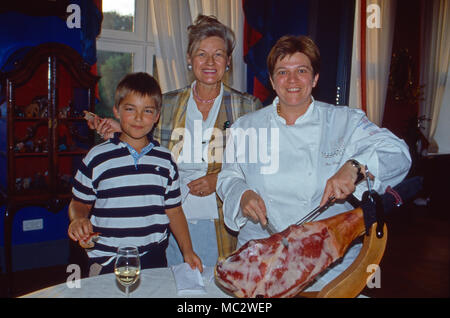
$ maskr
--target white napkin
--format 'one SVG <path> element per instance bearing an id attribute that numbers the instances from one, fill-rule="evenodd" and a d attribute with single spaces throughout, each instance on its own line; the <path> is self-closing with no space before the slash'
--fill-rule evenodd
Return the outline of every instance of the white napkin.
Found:
<path id="1" fill-rule="evenodd" d="M 215 279 L 214 272 L 214 267 L 209 266 L 207 267 L 203 266 L 203 269 L 202 276 L 205 282 L 211 282 Z"/>
<path id="2" fill-rule="evenodd" d="M 180 170 L 180 174 L 181 178 L 180 185 L 182 201 L 182 207 L 185 214 L 187 220 L 212 219 L 218 219 L 218 211 L 216 197 L 216 193 L 214 192 L 207 196 L 196 196 L 190 193 L 190 189 L 187 185 L 188 183 L 201 177 L 205 176 L 206 172 L 197 170 L 189 171 Z"/>
<path id="3" fill-rule="evenodd" d="M 187 220 L 205 220 L 218 219 L 218 211 L 216 197 L 216 193 L 214 192 L 207 196 L 196 196 L 189 193 L 186 198 L 182 205 L 183 210 L 185 214 Z"/>
<path id="4" fill-rule="evenodd" d="M 206 291 L 202 276 L 198 269 L 192 270 L 189 264 L 185 263 L 182 263 L 177 265 L 171 266 L 172 271 L 174 275 L 175 280 L 177 289 L 177 294 L 181 296 L 182 295 L 202 294 L 206 294 Z"/>

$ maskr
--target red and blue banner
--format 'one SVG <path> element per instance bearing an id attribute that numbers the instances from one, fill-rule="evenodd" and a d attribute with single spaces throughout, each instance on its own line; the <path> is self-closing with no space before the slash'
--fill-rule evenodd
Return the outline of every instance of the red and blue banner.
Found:
<path id="1" fill-rule="evenodd" d="M 76 50 L 91 67 L 91 72 L 97 75 L 96 60 L 96 38 L 100 34 L 102 19 L 101 0 L 60 0 L 56 1 L 38 0 L 31 1 L 16 0 L 0 3 L 0 73 L 14 70 L 15 62 L 22 59 L 31 48 L 44 43 L 53 42 L 65 44 Z M 0 91 L 0 105 L 5 98 Z"/>
<path id="2" fill-rule="evenodd" d="M 308 23 L 310 0 L 242 0 L 245 19 L 244 30 L 244 60 L 247 64 L 247 91 L 251 94 L 259 98 L 264 105 L 271 103 L 274 95 L 270 82 L 267 67 L 266 60 L 271 48 L 280 37 L 284 35 L 303 35 L 308 34 Z"/>
<path id="3" fill-rule="evenodd" d="M 31 47 L 48 42 L 56 42 L 65 44 L 76 50 L 89 65 L 96 65 L 96 37 L 100 34 L 102 18 L 101 0 L 60 0 L 56 1 L 38 0 L 31 1 L 15 0 L 13 1 L 4 1 L 0 6 L 0 70 L 4 72 L 10 71 L 14 66 L 14 62 L 24 56 Z M 73 13 L 79 14 L 80 25 L 72 25 L 70 20 Z M 71 5 L 75 5 L 80 10 L 67 9 Z"/>

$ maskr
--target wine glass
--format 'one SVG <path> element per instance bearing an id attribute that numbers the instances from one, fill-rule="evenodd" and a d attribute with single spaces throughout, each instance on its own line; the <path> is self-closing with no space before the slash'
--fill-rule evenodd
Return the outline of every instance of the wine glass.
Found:
<path id="1" fill-rule="evenodd" d="M 138 279 L 140 274 L 140 262 L 138 248 L 135 246 L 124 246 L 118 248 L 117 253 L 114 269 L 114 272 L 118 281 L 121 285 L 125 287 L 125 292 L 127 297 L 129 297 L 129 287 L 135 283 Z"/>

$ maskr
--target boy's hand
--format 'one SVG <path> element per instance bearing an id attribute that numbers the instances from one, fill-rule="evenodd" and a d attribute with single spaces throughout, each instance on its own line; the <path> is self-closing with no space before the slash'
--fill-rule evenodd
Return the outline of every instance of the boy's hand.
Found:
<path id="1" fill-rule="evenodd" d="M 198 268 L 201 273 L 203 269 L 202 263 L 200 259 L 196 254 L 193 249 L 188 226 L 184 213 L 181 206 L 178 206 L 173 208 L 167 209 L 165 210 L 168 217 L 170 221 L 170 228 L 178 244 L 184 258 L 184 261 L 189 264 L 192 269 Z"/>
<path id="2" fill-rule="evenodd" d="M 203 266 L 200 258 L 192 251 L 193 252 L 186 253 L 184 256 L 184 261 L 190 265 L 191 269 L 195 269 L 196 268 L 201 272 L 203 272 Z"/>
<path id="3" fill-rule="evenodd" d="M 93 233 L 93 228 L 90 220 L 87 218 L 81 217 L 83 218 L 75 218 L 69 225 L 68 230 L 68 234 L 71 239 L 75 241 L 84 241 L 89 238 L 89 234 Z"/>

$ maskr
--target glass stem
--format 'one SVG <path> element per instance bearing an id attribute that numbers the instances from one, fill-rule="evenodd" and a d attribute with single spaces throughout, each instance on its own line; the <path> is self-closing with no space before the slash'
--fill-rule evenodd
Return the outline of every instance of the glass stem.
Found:
<path id="1" fill-rule="evenodd" d="M 126 293 L 126 297 L 129 298 L 129 286 L 126 286 L 125 289 Z"/>

